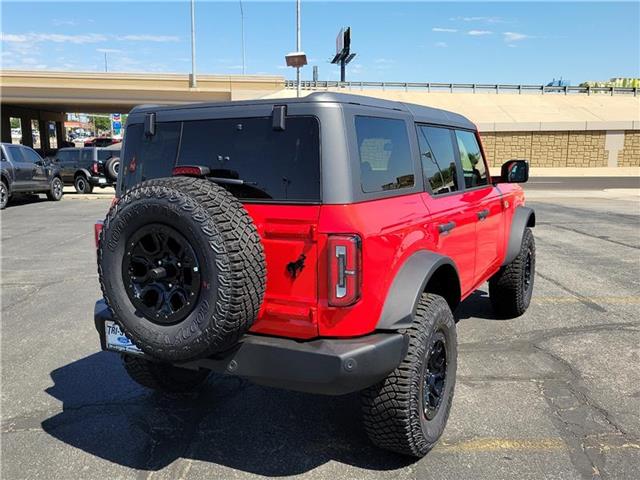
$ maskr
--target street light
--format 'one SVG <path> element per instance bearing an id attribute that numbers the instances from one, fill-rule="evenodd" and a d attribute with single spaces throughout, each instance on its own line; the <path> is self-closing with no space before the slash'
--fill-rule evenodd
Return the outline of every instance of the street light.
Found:
<path id="1" fill-rule="evenodd" d="M 307 64 L 306 54 L 301 49 L 301 39 L 300 16 L 300 6 L 301 0 L 296 0 L 296 29 L 297 33 L 296 42 L 296 51 L 286 55 L 285 58 L 287 66 L 296 68 L 297 88 L 297 97 L 300 97 L 300 68 Z"/>

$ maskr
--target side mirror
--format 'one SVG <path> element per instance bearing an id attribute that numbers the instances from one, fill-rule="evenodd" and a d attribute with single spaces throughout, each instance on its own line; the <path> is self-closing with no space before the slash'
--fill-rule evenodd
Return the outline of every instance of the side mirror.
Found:
<path id="1" fill-rule="evenodd" d="M 501 168 L 501 173 L 500 182 L 505 183 L 524 183 L 528 181 L 529 175 L 529 165 L 527 161 L 523 160 L 511 160 L 504 163 Z"/>

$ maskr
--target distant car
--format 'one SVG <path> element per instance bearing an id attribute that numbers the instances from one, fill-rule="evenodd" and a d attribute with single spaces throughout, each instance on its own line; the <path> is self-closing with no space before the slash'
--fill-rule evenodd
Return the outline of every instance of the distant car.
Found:
<path id="1" fill-rule="evenodd" d="M 119 143 L 123 140 L 117 138 L 111 137 L 99 137 L 87 139 L 84 143 L 84 147 L 104 147 L 115 144 Z"/>
<path id="2" fill-rule="evenodd" d="M 46 193 L 48 200 L 59 201 L 63 196 L 63 184 L 58 167 L 46 161 L 33 149 L 25 146 L 6 143 L 1 143 L 0 148 L 1 152 L 0 171 L 1 180 L 0 187 L 0 209 L 4 209 L 14 193 Z"/>
<path id="3" fill-rule="evenodd" d="M 77 192 L 84 194 L 92 192 L 94 186 L 102 187 L 113 186 L 117 179 L 120 162 L 120 143 L 106 148 L 89 147 L 79 148 L 60 148 L 52 160 L 60 169 L 61 177 L 65 184 L 74 186 Z"/>

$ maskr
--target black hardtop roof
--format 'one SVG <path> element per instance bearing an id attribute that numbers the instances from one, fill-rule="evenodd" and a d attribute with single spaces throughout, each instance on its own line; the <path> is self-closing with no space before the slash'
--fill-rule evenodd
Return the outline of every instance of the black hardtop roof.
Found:
<path id="1" fill-rule="evenodd" d="M 179 105 L 143 105 L 135 107 L 130 114 L 141 114 L 147 112 L 182 110 L 201 108 L 261 105 L 282 105 L 298 103 L 329 103 L 354 105 L 406 112 L 411 114 L 417 122 L 431 123 L 471 129 L 475 129 L 475 125 L 465 117 L 457 113 L 425 106 L 359 95 L 331 92 L 313 92 L 306 96 L 298 98 L 278 98 L 220 102 L 210 102 Z"/>

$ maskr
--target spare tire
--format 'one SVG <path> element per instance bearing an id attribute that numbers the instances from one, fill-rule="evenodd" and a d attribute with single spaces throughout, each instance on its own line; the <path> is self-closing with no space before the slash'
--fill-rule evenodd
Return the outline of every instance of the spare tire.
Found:
<path id="1" fill-rule="evenodd" d="M 177 362 L 192 360 L 231 348 L 255 321 L 264 297 L 266 282 L 266 267 L 263 247 L 255 225 L 241 203 L 225 189 L 207 180 L 184 177 L 172 177 L 142 182 L 125 193 L 107 214 L 101 234 L 98 251 L 98 271 L 103 295 L 116 321 L 131 340 L 148 355 L 164 361 Z"/>
<path id="2" fill-rule="evenodd" d="M 117 180 L 120 163 L 120 157 L 110 157 L 105 164 L 105 171 L 106 175 L 110 180 L 115 181 Z"/>

